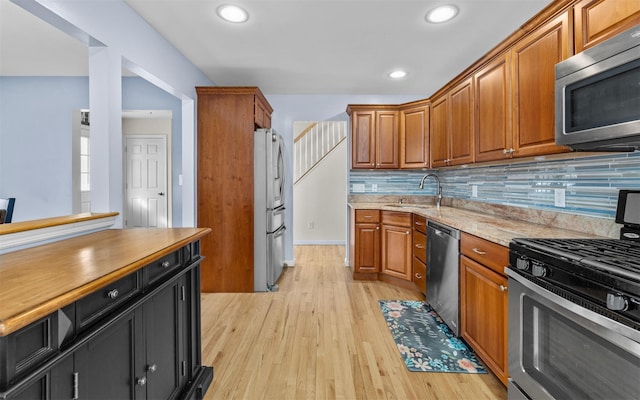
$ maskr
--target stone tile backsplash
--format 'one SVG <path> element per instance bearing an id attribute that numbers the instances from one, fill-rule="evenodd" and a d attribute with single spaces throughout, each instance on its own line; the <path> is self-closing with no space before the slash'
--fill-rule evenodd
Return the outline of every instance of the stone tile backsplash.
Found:
<path id="1" fill-rule="evenodd" d="M 525 162 L 519 161 L 494 165 L 473 165 L 429 171 L 401 171 L 350 170 L 349 179 L 349 193 L 353 195 L 362 194 L 374 194 L 420 196 L 435 196 L 435 181 L 429 177 L 425 182 L 424 189 L 419 189 L 419 182 L 426 172 L 435 172 L 442 182 L 443 196 L 457 199 L 478 201 L 496 204 L 544 210 L 611 219 L 615 217 L 619 189 L 640 190 L 640 151 L 631 153 L 605 153 L 576 156 L 576 153 L 557 156 L 538 157 Z"/>

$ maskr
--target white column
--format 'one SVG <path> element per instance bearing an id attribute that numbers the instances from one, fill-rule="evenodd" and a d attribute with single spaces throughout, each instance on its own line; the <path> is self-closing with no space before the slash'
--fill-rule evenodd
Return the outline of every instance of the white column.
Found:
<path id="1" fill-rule="evenodd" d="M 120 229 L 123 225 L 123 197 L 122 98 L 122 57 L 120 53 L 108 47 L 89 47 L 90 131 L 90 156 L 91 212 L 120 212 L 114 227 Z"/>
<path id="2" fill-rule="evenodd" d="M 196 145 L 197 135 L 194 122 L 196 113 L 195 108 L 195 101 L 192 99 L 183 98 L 182 103 L 182 201 L 182 227 L 196 227 L 197 222 L 196 195 L 196 160 L 197 156 L 196 149 Z"/>

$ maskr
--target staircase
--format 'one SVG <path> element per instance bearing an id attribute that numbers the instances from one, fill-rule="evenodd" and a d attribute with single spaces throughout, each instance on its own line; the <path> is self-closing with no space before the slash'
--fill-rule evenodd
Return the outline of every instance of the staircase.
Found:
<path id="1" fill-rule="evenodd" d="M 311 121 L 309 122 L 294 122 L 294 135 L 296 135 L 294 141 L 294 185 L 314 168 L 341 143 L 346 139 L 347 131 L 347 121 Z"/>

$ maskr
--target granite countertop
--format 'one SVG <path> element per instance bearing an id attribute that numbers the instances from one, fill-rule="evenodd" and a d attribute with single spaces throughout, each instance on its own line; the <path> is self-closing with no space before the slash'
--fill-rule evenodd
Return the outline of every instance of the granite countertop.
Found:
<path id="1" fill-rule="evenodd" d="M 515 238 L 602 238 L 604 237 L 578 231 L 558 228 L 490 214 L 485 214 L 475 211 L 445 206 L 441 206 L 439 210 L 435 205 L 427 204 L 396 204 L 368 202 L 348 202 L 349 206 L 354 209 L 376 209 L 394 211 L 409 212 L 423 216 L 430 220 L 444 224 L 468 233 L 504 246 L 508 246 L 510 241 Z"/>

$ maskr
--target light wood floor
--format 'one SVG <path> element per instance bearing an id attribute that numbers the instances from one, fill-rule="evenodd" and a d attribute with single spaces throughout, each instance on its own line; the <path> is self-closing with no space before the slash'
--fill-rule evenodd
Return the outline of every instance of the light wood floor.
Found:
<path id="1" fill-rule="evenodd" d="M 220 293 L 202 295 L 202 331 L 203 363 L 214 367 L 214 379 L 206 395 L 208 399 L 506 399 L 506 388 L 492 375 L 414 372 L 406 370 L 378 306 L 378 299 L 423 299 L 419 294 L 384 283 L 355 281 L 351 280 L 351 269 L 344 266 L 345 250 L 343 246 L 295 246 L 296 266 L 285 270 L 280 280 L 278 292 L 238 294 Z"/>

